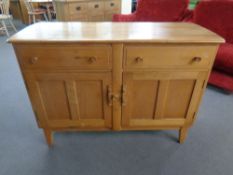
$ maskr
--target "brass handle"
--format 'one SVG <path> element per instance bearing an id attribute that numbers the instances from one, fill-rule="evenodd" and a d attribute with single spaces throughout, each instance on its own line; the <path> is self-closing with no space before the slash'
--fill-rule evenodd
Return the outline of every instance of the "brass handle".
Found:
<path id="1" fill-rule="evenodd" d="M 136 63 L 138 63 L 143 62 L 143 58 L 141 57 L 136 57 L 135 59 Z"/>
<path id="2" fill-rule="evenodd" d="M 113 100 L 112 96 L 113 96 L 111 87 L 109 86 L 107 86 L 107 101 L 109 106 L 112 106 L 113 104 L 112 98 Z"/>
<path id="3" fill-rule="evenodd" d="M 34 64 L 38 61 L 38 57 L 32 57 L 30 60 L 30 64 Z"/>
<path id="4" fill-rule="evenodd" d="M 110 3 L 110 5 L 112 8 L 115 4 L 114 3 Z"/>
<path id="5" fill-rule="evenodd" d="M 99 5 L 97 3 L 95 6 L 94 4 L 94 8 L 99 8 Z"/>
<path id="6" fill-rule="evenodd" d="M 126 96 L 125 98 L 126 94 L 126 90 L 128 88 L 124 85 L 122 85 L 122 106 L 125 106 L 126 104 Z"/>
<path id="7" fill-rule="evenodd" d="M 200 57 L 195 57 L 191 60 L 194 62 L 199 62 L 203 59 Z"/>
<path id="8" fill-rule="evenodd" d="M 80 11 L 81 9 L 81 7 L 79 6 L 75 8 L 77 9 L 75 10 Z"/>

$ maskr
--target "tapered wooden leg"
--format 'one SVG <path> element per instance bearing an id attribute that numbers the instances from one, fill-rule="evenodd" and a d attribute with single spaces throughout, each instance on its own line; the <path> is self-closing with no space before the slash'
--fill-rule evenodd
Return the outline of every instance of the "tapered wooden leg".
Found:
<path id="1" fill-rule="evenodd" d="M 184 127 L 185 128 L 181 128 L 179 132 L 179 142 L 180 144 L 184 143 L 185 140 L 187 136 L 188 130 L 188 128 Z"/>
<path id="2" fill-rule="evenodd" d="M 43 129 L 44 133 L 48 146 L 52 146 L 53 142 L 53 134 L 51 130 L 47 129 Z"/>

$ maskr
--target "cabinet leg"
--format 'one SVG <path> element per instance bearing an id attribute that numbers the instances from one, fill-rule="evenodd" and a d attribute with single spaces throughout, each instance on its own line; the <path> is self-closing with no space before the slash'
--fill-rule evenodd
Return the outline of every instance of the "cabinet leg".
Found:
<path id="1" fill-rule="evenodd" d="M 51 134 L 53 134 L 51 130 L 47 129 L 43 129 L 46 140 L 48 145 L 51 146 L 53 143 L 53 135 Z"/>
<path id="2" fill-rule="evenodd" d="M 185 128 L 181 128 L 179 131 L 179 142 L 180 144 L 184 143 L 185 140 L 187 136 L 188 130 L 188 128 L 184 127 Z"/>

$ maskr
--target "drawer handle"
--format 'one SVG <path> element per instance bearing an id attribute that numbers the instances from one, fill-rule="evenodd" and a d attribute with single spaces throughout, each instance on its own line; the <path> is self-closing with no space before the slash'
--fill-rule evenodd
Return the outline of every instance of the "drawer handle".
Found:
<path id="1" fill-rule="evenodd" d="M 38 57 L 32 57 L 30 60 L 30 64 L 34 64 L 38 61 Z"/>
<path id="2" fill-rule="evenodd" d="M 97 3 L 95 6 L 94 4 L 94 8 L 99 8 L 99 5 Z"/>
<path id="3" fill-rule="evenodd" d="M 110 3 L 110 5 L 112 8 L 115 4 L 114 3 Z"/>
<path id="4" fill-rule="evenodd" d="M 95 61 L 97 60 L 96 57 L 89 57 L 88 60 L 89 63 L 97 62 Z"/>
<path id="5" fill-rule="evenodd" d="M 139 57 L 136 57 L 135 59 L 136 63 L 138 63 L 143 62 L 143 58 Z"/>
<path id="6" fill-rule="evenodd" d="M 81 7 L 79 6 L 75 8 L 77 9 L 75 10 L 80 11 L 81 9 Z"/>
<path id="7" fill-rule="evenodd" d="M 83 57 L 75 56 L 77 57 L 73 57 L 78 60 L 82 59 L 86 59 L 89 63 L 93 63 L 97 61 L 97 58 L 92 56 L 90 57 Z"/>
<path id="8" fill-rule="evenodd" d="M 202 58 L 200 57 L 195 57 L 191 60 L 193 60 L 193 62 L 201 62 Z"/>

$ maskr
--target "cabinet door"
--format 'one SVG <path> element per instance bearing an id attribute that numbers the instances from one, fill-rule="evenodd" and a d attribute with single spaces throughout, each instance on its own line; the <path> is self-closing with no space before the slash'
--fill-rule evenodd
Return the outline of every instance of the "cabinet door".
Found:
<path id="1" fill-rule="evenodd" d="M 153 72 L 123 73 L 123 90 L 122 124 L 124 128 L 131 127 L 145 127 L 145 129 L 154 126 L 159 127 L 168 127 L 175 128 L 184 125 L 186 120 L 192 120 L 192 116 L 193 117 L 198 104 L 204 83 L 204 79 L 206 76 L 205 72 L 201 73 L 197 72 L 174 72 Z"/>
<path id="2" fill-rule="evenodd" d="M 112 125 L 111 118 L 112 115 L 111 108 L 107 103 L 107 98 L 108 92 L 107 87 L 110 87 L 111 83 L 111 73 L 31 73 L 33 72 L 25 74 L 26 81 L 31 99 L 34 109 L 38 116 L 41 127 L 63 128 L 66 127 L 78 127 L 86 129 L 99 128 L 111 128 Z"/>

